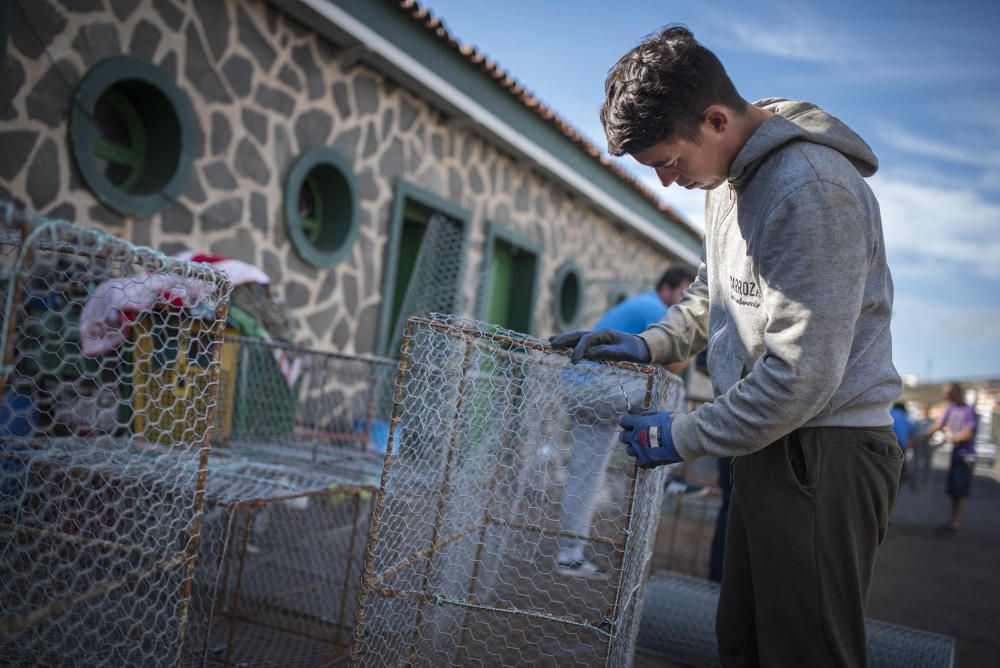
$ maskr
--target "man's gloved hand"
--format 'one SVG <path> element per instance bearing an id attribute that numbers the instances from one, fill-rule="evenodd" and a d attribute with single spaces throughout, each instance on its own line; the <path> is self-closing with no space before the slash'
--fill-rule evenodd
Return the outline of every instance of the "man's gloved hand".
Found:
<path id="1" fill-rule="evenodd" d="M 653 412 L 640 415 L 623 414 L 618 422 L 624 431 L 620 434 L 619 439 L 628 445 L 626 452 L 637 459 L 637 466 L 646 469 L 683 461 L 673 444 L 671 433 L 672 418 L 668 412 Z"/>
<path id="2" fill-rule="evenodd" d="M 571 358 L 572 364 L 577 364 L 584 358 L 594 361 L 608 360 L 647 363 L 651 361 L 651 355 L 648 346 L 640 337 L 611 329 L 602 329 L 598 330 L 578 330 L 551 337 L 549 341 L 554 348 L 574 348 Z"/>

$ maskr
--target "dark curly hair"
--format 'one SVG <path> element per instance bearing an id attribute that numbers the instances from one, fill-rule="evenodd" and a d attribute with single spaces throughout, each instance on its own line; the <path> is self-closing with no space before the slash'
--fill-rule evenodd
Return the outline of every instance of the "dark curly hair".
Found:
<path id="1" fill-rule="evenodd" d="M 705 109 L 714 104 L 722 104 L 739 113 L 745 112 L 748 103 L 739 95 L 719 59 L 696 40 L 690 30 L 680 25 L 671 25 L 648 37 L 622 57 L 610 71 L 605 83 L 605 101 L 600 110 L 600 117 L 607 137 L 609 153 L 616 156 L 639 153 L 662 141 L 682 138 L 696 142 L 699 138 L 699 126 Z"/>
<path id="2" fill-rule="evenodd" d="M 657 290 L 661 289 L 665 285 L 673 289 L 678 288 L 683 282 L 692 283 L 696 280 L 696 273 L 692 268 L 681 265 L 668 268 L 661 276 L 657 284 Z"/>

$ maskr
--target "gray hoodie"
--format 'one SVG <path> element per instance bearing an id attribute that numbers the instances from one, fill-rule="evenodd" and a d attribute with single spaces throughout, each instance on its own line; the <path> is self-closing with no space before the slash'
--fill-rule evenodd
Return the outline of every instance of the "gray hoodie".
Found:
<path id="1" fill-rule="evenodd" d="M 731 164 L 728 182 L 707 194 L 706 233 L 698 277 L 679 304 L 669 309 L 664 319 L 641 334 L 657 363 L 686 360 L 706 348 L 716 401 L 674 418 L 671 433 L 678 451 L 686 461 L 704 455 L 743 455 L 757 450 L 800 427 L 834 426 L 879 427 L 891 424 L 889 405 L 900 394 L 900 379 L 892 363 L 890 327 L 893 287 L 887 263 L 877 200 L 863 178 L 876 172 L 878 162 L 868 145 L 842 122 L 809 103 L 769 99 L 754 104 L 775 112 L 749 139 Z"/>

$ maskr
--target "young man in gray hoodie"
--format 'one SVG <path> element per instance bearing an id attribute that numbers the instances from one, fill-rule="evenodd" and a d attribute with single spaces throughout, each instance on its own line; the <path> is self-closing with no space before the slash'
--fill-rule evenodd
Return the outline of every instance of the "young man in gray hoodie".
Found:
<path id="1" fill-rule="evenodd" d="M 883 538 L 898 487 L 902 456 L 892 430 L 889 407 L 901 389 L 891 358 L 892 281 L 886 262 L 878 205 L 864 178 L 876 172 L 877 160 L 865 142 L 842 122 L 811 104 L 773 98 L 748 105 L 737 92 L 720 62 L 683 27 L 672 26 L 648 38 L 621 58 L 608 75 L 601 116 L 612 155 L 629 155 L 655 170 L 662 184 L 707 190 L 705 242 L 697 280 L 662 320 L 637 336 L 607 329 L 554 336 L 553 345 L 574 348 L 572 361 L 617 359 L 666 364 L 690 358 L 706 347 L 715 400 L 688 414 L 623 415 L 621 439 L 642 468 L 711 456 L 734 456 L 732 493 L 716 631 L 723 666 L 867 666 L 864 612 L 877 547 Z"/>

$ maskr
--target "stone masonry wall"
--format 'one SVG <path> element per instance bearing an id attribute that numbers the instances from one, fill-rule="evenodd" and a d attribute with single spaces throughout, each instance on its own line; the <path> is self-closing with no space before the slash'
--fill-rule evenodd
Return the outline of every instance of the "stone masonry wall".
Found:
<path id="1" fill-rule="evenodd" d="M 500 224 L 542 246 L 541 273 L 533 327 L 537 335 L 554 332 L 552 280 L 563 261 L 574 259 L 583 271 L 586 304 L 579 325 L 589 326 L 607 306 L 607 291 L 620 283 L 636 288 L 648 285 L 674 259 L 597 212 L 586 201 L 450 120 L 419 97 L 364 64 L 346 60 L 335 47 L 269 5 L 256 0 L 15 0 L 9 42 L 0 82 L 0 195 L 46 215 L 91 225 L 171 254 L 187 248 L 235 257 L 263 267 L 300 323 L 300 338 L 311 345 L 348 352 L 373 353 L 381 295 L 384 251 L 396 182 L 402 177 L 473 212 L 466 289 L 474 291 L 489 222 Z M 146 219 L 123 218 L 100 204 L 81 179 L 71 159 L 67 131 L 71 98 L 86 71 L 106 56 L 128 54 L 150 60 L 166 71 L 190 100 L 198 129 L 193 174 L 180 198 L 165 211 Z M 353 164 L 360 199 L 361 229 L 349 256 L 332 269 L 316 269 L 300 260 L 285 233 L 282 206 L 284 180 L 291 163 L 305 148 L 330 144 Z"/>

